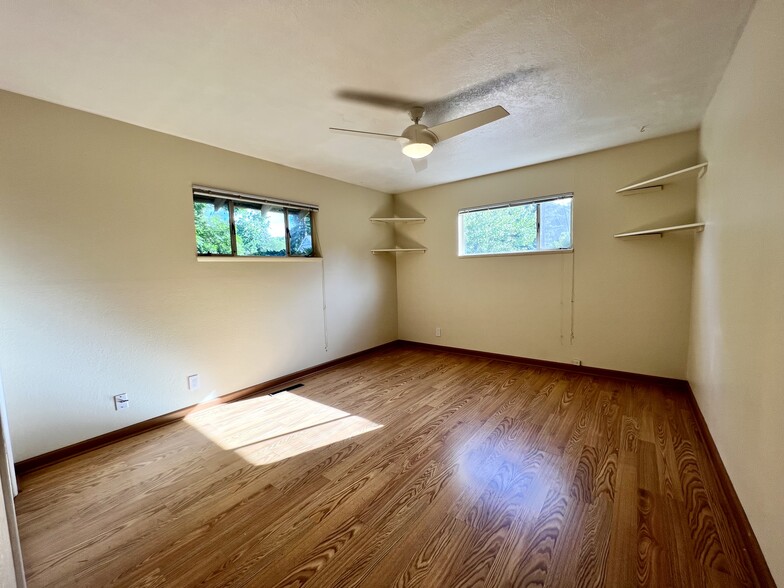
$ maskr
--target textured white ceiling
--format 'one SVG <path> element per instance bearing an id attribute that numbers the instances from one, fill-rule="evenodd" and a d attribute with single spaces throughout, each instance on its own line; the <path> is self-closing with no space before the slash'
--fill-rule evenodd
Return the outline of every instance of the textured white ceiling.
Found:
<path id="1" fill-rule="evenodd" d="M 0 88 L 31 96 L 387 192 L 399 192 L 536 163 L 697 127 L 753 4 L 753 0 L 453 0 L 449 1 L 263 0 L 0 0 Z M 346 90 L 391 94 L 434 104 L 422 122 L 431 125 L 500 103 L 512 116 L 436 146 L 427 170 L 417 174 L 396 143 L 329 133 L 330 125 L 397 134 L 409 123 L 406 113 L 337 97 Z"/>

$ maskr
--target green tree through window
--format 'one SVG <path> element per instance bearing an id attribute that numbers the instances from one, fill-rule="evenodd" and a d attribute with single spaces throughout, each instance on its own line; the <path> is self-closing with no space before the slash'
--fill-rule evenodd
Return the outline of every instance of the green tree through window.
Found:
<path id="1" fill-rule="evenodd" d="M 285 257 L 289 256 L 310 257 L 314 256 L 313 239 L 313 215 L 310 209 L 289 207 L 284 205 L 248 202 L 244 200 L 200 195 L 194 187 L 194 222 L 198 255 Z"/>
<path id="2" fill-rule="evenodd" d="M 476 254 L 501 253 L 520 251 L 530 251 L 536 249 L 536 205 L 527 205 L 480 211 L 463 215 L 463 229 L 464 255 Z"/>
<path id="3" fill-rule="evenodd" d="M 283 215 L 283 209 L 258 206 L 248 206 L 235 204 L 234 210 L 237 244 L 237 255 L 244 256 L 286 256 L 285 229 Z"/>
<path id="4" fill-rule="evenodd" d="M 545 199 L 494 206 L 481 209 L 468 210 L 459 212 L 460 250 L 459 254 L 465 256 L 503 254 L 547 250 L 568 249 L 572 247 L 572 231 L 571 214 L 572 195 L 565 195 L 561 197 L 550 197 Z"/>
<path id="5" fill-rule="evenodd" d="M 223 206 L 218 207 L 214 203 L 200 200 L 194 200 L 194 213 L 197 247 L 197 253 L 201 255 L 210 254 L 230 255 L 232 253 L 228 204 L 224 201 Z"/>

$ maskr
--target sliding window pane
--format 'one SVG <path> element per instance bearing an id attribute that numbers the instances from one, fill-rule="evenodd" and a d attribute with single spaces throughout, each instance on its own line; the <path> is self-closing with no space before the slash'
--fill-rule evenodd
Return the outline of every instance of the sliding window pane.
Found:
<path id="1" fill-rule="evenodd" d="M 197 248 L 197 255 L 232 255 L 228 203 L 224 200 L 194 199 L 194 214 Z"/>
<path id="2" fill-rule="evenodd" d="M 312 229 L 311 212 L 302 210 L 288 210 L 288 220 L 290 239 L 290 256 L 302 256 L 309 257 L 313 255 Z"/>
<path id="3" fill-rule="evenodd" d="M 472 255 L 510 253 L 536 250 L 536 203 L 460 213 L 462 236 L 462 248 L 461 255 Z"/>
<path id="4" fill-rule="evenodd" d="M 284 214 L 282 208 L 234 203 L 234 219 L 236 234 L 238 256 L 286 256 Z"/>
<path id="5" fill-rule="evenodd" d="M 541 233 L 540 246 L 542 250 L 568 249 L 572 247 L 571 239 L 572 197 L 542 202 L 540 206 L 540 229 Z"/>

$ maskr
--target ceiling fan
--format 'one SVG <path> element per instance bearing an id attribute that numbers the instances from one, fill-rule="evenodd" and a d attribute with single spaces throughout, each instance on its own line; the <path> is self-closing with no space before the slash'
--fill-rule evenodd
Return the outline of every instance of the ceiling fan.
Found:
<path id="1" fill-rule="evenodd" d="M 400 135 L 387 134 L 331 127 L 332 131 L 359 136 L 395 140 L 401 142 L 403 154 L 411 158 L 415 171 L 419 172 L 427 167 L 425 157 L 431 153 L 437 143 L 467 132 L 510 115 L 502 106 L 496 106 L 430 127 L 419 123 L 425 111 L 424 107 L 414 106 L 408 111 L 413 124 L 404 129 Z"/>

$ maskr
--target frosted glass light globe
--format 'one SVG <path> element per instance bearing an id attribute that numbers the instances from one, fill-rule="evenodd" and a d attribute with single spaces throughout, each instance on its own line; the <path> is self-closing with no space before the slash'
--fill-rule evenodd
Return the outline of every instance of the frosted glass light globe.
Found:
<path id="1" fill-rule="evenodd" d="M 427 143 L 409 143 L 402 148 L 402 153 L 413 159 L 418 159 L 428 156 L 433 150 L 433 146 Z"/>

